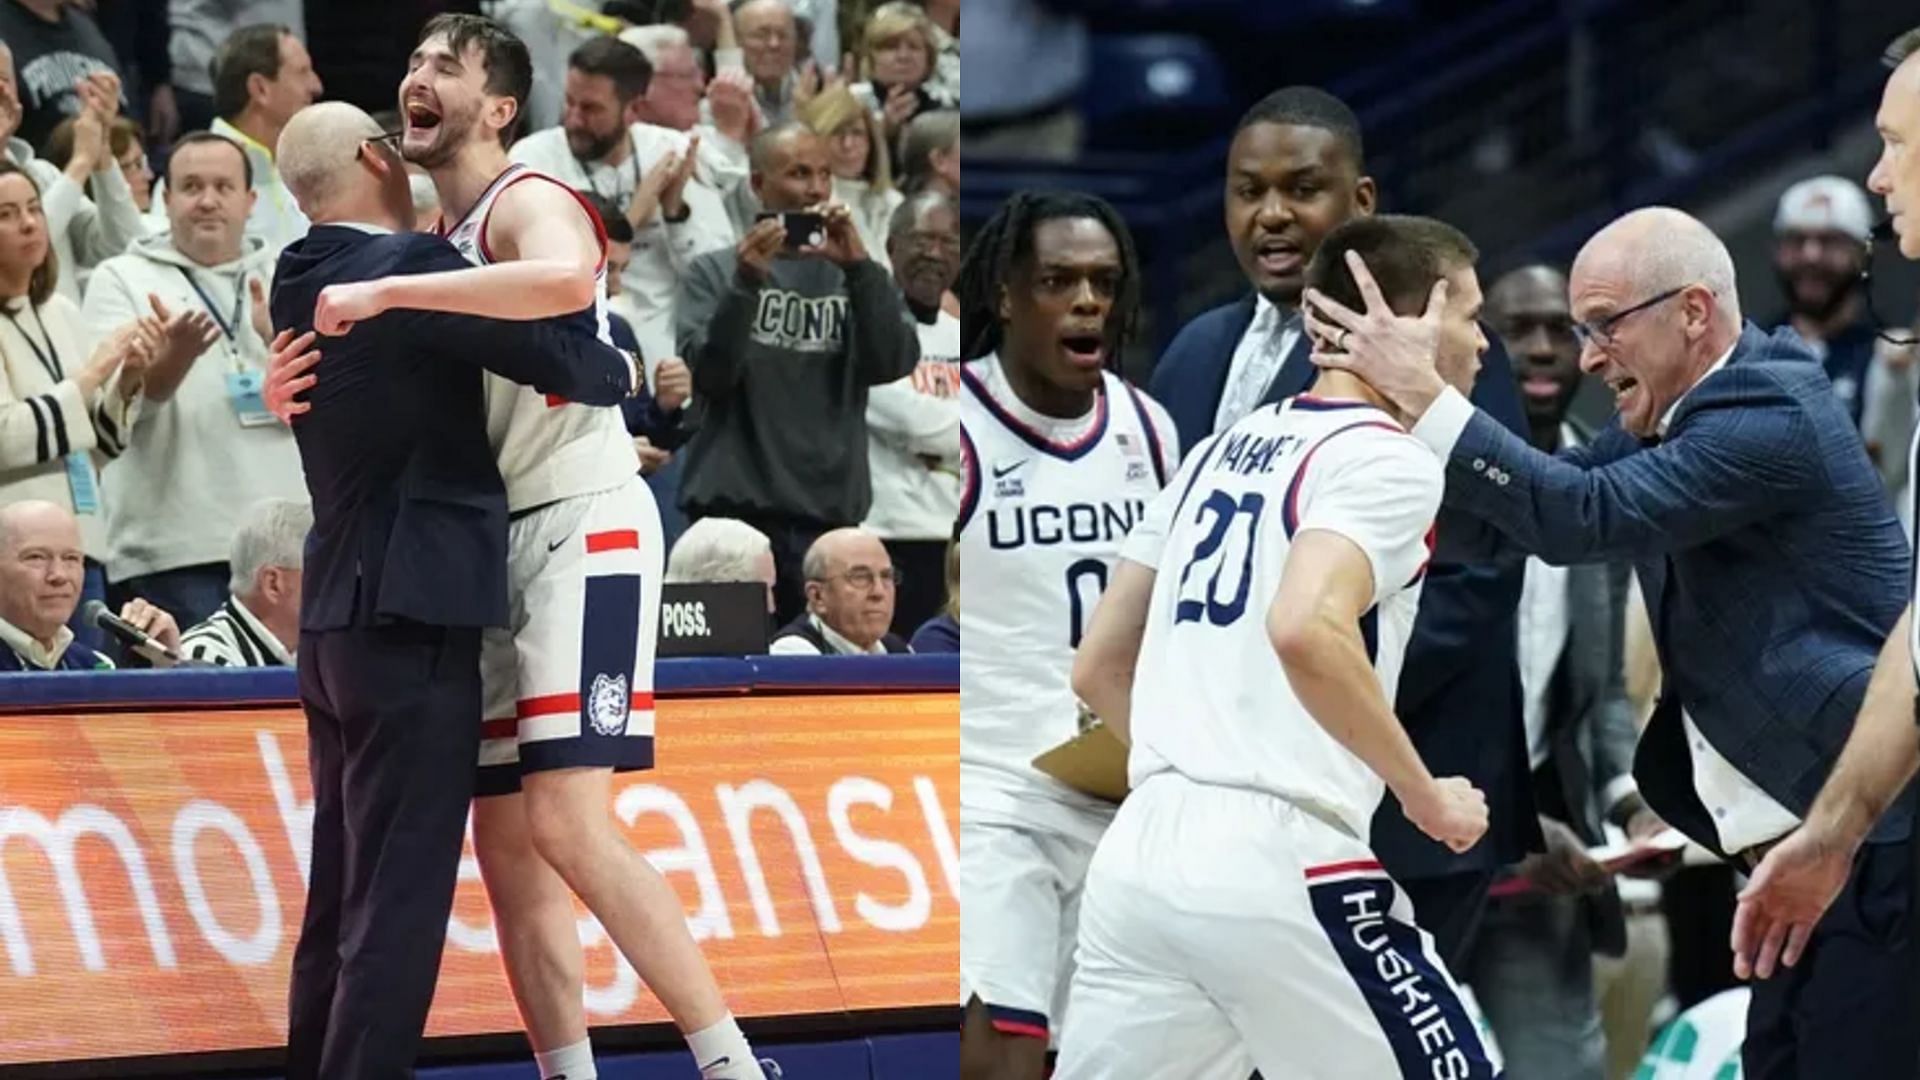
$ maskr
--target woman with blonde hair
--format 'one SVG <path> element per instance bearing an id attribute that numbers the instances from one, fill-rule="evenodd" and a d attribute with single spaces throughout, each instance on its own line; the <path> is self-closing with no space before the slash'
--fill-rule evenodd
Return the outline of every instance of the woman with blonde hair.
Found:
<path id="1" fill-rule="evenodd" d="M 845 85 L 836 84 L 820 92 L 799 109 L 799 120 L 827 141 L 835 201 L 850 207 L 857 230 L 870 258 L 891 270 L 886 250 L 891 216 L 905 198 L 894 188 L 892 164 L 876 118 Z"/>
<path id="2" fill-rule="evenodd" d="M 893 152 L 901 134 L 916 115 L 929 109 L 958 108 L 957 96 L 935 77 L 937 58 L 940 52 L 940 31 L 921 6 L 901 0 L 893 0 L 878 7 L 868 19 L 860 43 L 859 68 L 864 80 L 851 88 L 860 101 L 881 118 L 889 153 Z"/>
<path id="3" fill-rule="evenodd" d="M 56 290 L 59 271 L 41 201 L 42 193 L 31 173 L 0 157 L 0 505 L 40 499 L 68 509 L 79 521 L 84 549 L 90 554 L 105 551 L 105 530 L 97 464 L 123 450 L 133 422 L 144 370 L 161 338 L 157 320 L 148 317 L 105 339 L 89 356 L 79 308 Z M 80 600 L 104 599 L 106 582 L 102 564 L 89 556 Z M 117 393 L 103 389 L 124 366 Z M 76 635 L 91 646 L 98 638 L 76 627 Z"/>

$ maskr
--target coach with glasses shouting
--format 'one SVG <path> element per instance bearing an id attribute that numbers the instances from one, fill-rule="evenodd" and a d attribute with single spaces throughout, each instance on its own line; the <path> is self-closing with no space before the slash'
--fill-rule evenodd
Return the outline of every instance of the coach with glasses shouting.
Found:
<path id="1" fill-rule="evenodd" d="M 1551 455 L 1536 450 L 1446 388 L 1433 368 L 1441 295 L 1424 318 L 1394 317 L 1367 280 L 1368 311 L 1357 313 L 1309 293 L 1316 363 L 1357 372 L 1418 421 L 1412 431 L 1447 462 L 1445 502 L 1487 523 L 1487 530 L 1439 537 L 1440 548 L 1465 546 L 1487 555 L 1536 554 L 1553 565 L 1631 558 L 1646 601 L 1667 686 L 1637 748 L 1634 773 L 1647 804 L 1690 838 L 1748 872 L 1804 818 L 1848 736 L 1881 646 L 1904 608 L 1909 550 L 1872 465 L 1814 355 L 1791 332 L 1766 333 L 1743 323 L 1731 257 L 1706 226 L 1679 211 L 1653 207 L 1625 215 L 1591 239 L 1574 262 L 1568 287 L 1585 369 L 1615 393 L 1619 416 L 1592 444 Z M 1916 1051 L 1907 923 L 1910 791 L 1870 834 L 1841 900 L 1812 932 L 1806 964 L 1755 983 L 1742 1057 L 1748 1078 L 1909 1076 Z"/>

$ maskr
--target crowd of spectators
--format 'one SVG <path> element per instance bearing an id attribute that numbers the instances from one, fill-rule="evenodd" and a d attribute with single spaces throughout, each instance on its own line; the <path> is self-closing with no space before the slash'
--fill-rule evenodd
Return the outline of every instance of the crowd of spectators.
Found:
<path id="1" fill-rule="evenodd" d="M 310 515 L 294 440 L 260 399 L 271 334 L 266 305 L 279 252 L 309 227 L 276 170 L 276 142 L 290 118 L 317 99 L 348 99 L 395 122 L 395 93 L 420 24 L 447 9 L 489 13 L 524 36 L 537 70 L 512 157 L 580 190 L 606 225 L 610 333 L 644 359 L 651 394 L 625 412 L 670 544 L 670 580 L 764 582 L 774 652 L 900 652 L 921 625 L 944 618 L 955 577 L 941 571 L 959 501 L 958 324 L 950 291 L 959 256 L 958 4 L 816 0 L 620 0 L 572 5 L 401 0 L 375 11 L 289 0 L 0 0 L 0 514 L 1 669 L 59 669 L 172 663 L 160 651 L 127 649 L 85 621 L 86 600 L 100 600 L 192 665 L 288 665 L 296 651 L 302 542 Z M 816 214 L 852 229 L 824 228 L 821 244 L 796 252 L 776 214 Z M 432 182 L 418 170 L 411 180 L 423 228 L 439 217 Z"/>

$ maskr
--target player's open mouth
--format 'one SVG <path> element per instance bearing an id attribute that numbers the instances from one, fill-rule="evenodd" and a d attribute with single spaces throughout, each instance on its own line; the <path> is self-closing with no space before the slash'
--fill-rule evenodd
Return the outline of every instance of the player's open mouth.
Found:
<path id="1" fill-rule="evenodd" d="M 1622 404 L 1629 393 L 1639 386 L 1637 380 L 1629 376 L 1624 376 L 1616 380 L 1609 380 L 1608 385 L 1615 395 L 1617 405 Z"/>
<path id="2" fill-rule="evenodd" d="M 423 104 L 416 102 L 407 105 L 405 115 L 408 129 L 431 130 L 437 128 L 441 119 L 439 114 Z"/>
<path id="3" fill-rule="evenodd" d="M 1098 335 L 1067 335 L 1061 339 L 1062 351 L 1073 366 L 1085 368 L 1097 368 L 1103 365 L 1105 357 L 1104 339 Z"/>
<path id="4" fill-rule="evenodd" d="M 1302 267 L 1304 260 L 1301 250 L 1297 245 L 1289 241 L 1271 239 L 1261 241 L 1255 248 L 1256 262 L 1261 272 L 1275 276 L 1283 276 L 1297 273 Z"/>

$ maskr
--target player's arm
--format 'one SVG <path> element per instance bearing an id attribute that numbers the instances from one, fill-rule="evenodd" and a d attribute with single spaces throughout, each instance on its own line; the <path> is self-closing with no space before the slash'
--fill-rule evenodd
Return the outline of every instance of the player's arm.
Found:
<path id="1" fill-rule="evenodd" d="M 1130 744 L 1130 708 L 1133 680 L 1157 573 L 1153 568 L 1123 557 L 1115 565 L 1114 577 L 1097 604 L 1074 659 L 1071 684 L 1076 695 L 1124 744 Z"/>
<path id="2" fill-rule="evenodd" d="M 535 180 L 513 184 L 497 197 L 486 226 L 488 249 L 501 255 L 501 261 L 482 267 L 467 266 L 436 273 L 386 277 L 370 281 L 331 286 L 322 291 L 315 313 L 314 327 L 326 336 L 345 332 L 352 324 L 390 310 L 403 309 L 483 316 L 492 319 L 522 321 L 571 315 L 591 306 L 596 299 L 597 277 L 602 251 L 594 224 L 573 194 L 555 183 Z"/>
<path id="3" fill-rule="evenodd" d="M 428 311 L 403 311 L 390 316 L 419 348 L 441 356 L 452 356 L 480 366 L 504 378 L 582 405 L 610 405 L 622 403 L 644 380 L 636 358 L 599 340 L 576 321 L 504 321 L 470 315 Z M 398 275 L 388 280 L 459 272 L 465 260 L 445 241 L 422 235 L 408 238 L 410 244 L 398 268 L 423 270 L 419 275 Z"/>
<path id="4" fill-rule="evenodd" d="M 1266 631 L 1293 692 L 1317 724 L 1379 776 L 1399 799 L 1410 822 L 1457 852 L 1472 847 L 1486 828 L 1485 797 L 1462 778 L 1434 779 L 1392 710 L 1363 637 L 1361 621 L 1368 611 L 1417 578 L 1427 557 L 1426 537 L 1440 500 L 1443 476 L 1437 459 L 1412 438 L 1365 430 L 1336 434 L 1317 446 L 1289 501 L 1298 514 L 1281 580 L 1266 614 Z"/>
<path id="5" fill-rule="evenodd" d="M 1807 828 L 1841 838 L 1851 847 L 1857 847 L 1920 766 L 1920 728 L 1916 728 L 1916 681 L 1910 648 L 1913 607 L 1911 602 L 1883 646 L 1852 733 L 1833 771 L 1808 814 Z"/>

